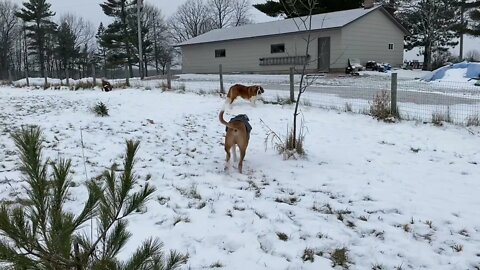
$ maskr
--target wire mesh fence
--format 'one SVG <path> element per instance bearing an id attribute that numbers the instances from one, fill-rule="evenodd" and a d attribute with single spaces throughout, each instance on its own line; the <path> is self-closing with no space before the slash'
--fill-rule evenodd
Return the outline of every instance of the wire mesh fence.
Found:
<path id="1" fill-rule="evenodd" d="M 396 99 L 392 100 L 392 104 L 397 104 L 398 112 L 401 119 L 429 122 L 443 121 L 463 125 L 478 125 L 480 114 L 480 86 L 475 86 L 473 82 L 428 82 L 416 80 L 403 80 L 396 82 Z M 347 83 L 337 84 L 329 84 L 324 82 L 312 83 L 302 96 L 301 103 L 317 107 L 368 114 L 373 103 L 374 97 L 385 91 L 391 99 L 392 93 L 392 82 L 388 80 L 357 83 L 353 80 L 346 80 Z M 264 99 L 268 102 L 279 103 L 289 103 L 289 92 L 283 89 L 266 92 Z M 295 85 L 295 97 L 298 92 L 298 85 Z M 279 84 L 276 88 L 282 88 Z"/>

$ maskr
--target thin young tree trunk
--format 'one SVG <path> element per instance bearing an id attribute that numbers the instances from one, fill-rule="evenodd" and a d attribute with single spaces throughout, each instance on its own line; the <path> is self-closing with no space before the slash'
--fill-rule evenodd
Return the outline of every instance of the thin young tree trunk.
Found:
<path id="1" fill-rule="evenodd" d="M 107 59 L 106 52 L 107 51 L 103 50 L 103 70 L 104 78 L 107 78 Z"/>
<path id="2" fill-rule="evenodd" d="M 65 71 L 66 81 L 66 85 L 69 86 L 69 76 L 70 78 L 69 74 L 70 76 L 69 71 L 69 62 L 67 58 L 65 61 Z"/>
<path id="3" fill-rule="evenodd" d="M 143 71 L 144 69 L 144 77 L 148 77 L 148 64 L 146 55 L 143 56 L 144 60 L 143 62 L 144 66 Z"/>
<path id="4" fill-rule="evenodd" d="M 24 21 L 23 33 L 24 35 L 24 61 L 25 69 L 26 83 L 28 88 L 30 86 L 29 81 L 29 73 L 28 56 L 28 49 L 27 42 L 26 29 L 26 25 Z"/>
<path id="5" fill-rule="evenodd" d="M 157 38 L 156 23 L 155 21 L 153 25 L 154 29 L 154 55 L 155 61 L 156 75 L 159 75 L 159 70 L 158 53 L 158 47 Z M 156 19 L 155 17 L 154 20 Z"/>
<path id="6" fill-rule="evenodd" d="M 424 58 L 424 65 L 423 70 L 431 70 L 432 66 L 432 46 L 430 41 L 427 41 L 425 45 Z"/>
<path id="7" fill-rule="evenodd" d="M 292 133 L 293 145 L 292 144 L 293 149 L 295 149 L 297 145 L 297 136 L 296 138 L 297 130 L 297 122 L 298 110 L 301 98 L 302 93 L 306 90 L 304 87 L 304 80 L 307 66 L 309 62 L 308 56 L 309 54 L 309 48 L 311 40 L 311 31 L 312 19 L 312 15 L 310 12 L 308 26 L 307 32 L 308 31 L 307 41 L 305 55 L 306 58 L 304 63 L 303 64 L 301 76 L 300 81 L 299 89 L 295 106 L 294 114 L 293 135 Z"/>

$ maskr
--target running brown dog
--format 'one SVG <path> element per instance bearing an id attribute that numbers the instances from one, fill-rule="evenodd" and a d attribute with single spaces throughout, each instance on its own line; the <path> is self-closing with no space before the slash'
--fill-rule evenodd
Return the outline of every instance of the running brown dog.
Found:
<path id="1" fill-rule="evenodd" d="M 226 102 L 230 104 L 232 104 L 235 99 L 240 96 L 241 97 L 246 100 L 250 100 L 254 105 L 257 98 L 257 97 L 264 93 L 264 88 L 258 85 L 249 86 L 245 86 L 240 84 L 236 84 L 232 86 L 231 86 L 228 92 Z"/>
<path id="2" fill-rule="evenodd" d="M 240 157 L 238 165 L 238 170 L 242 174 L 243 162 L 245 156 L 249 141 L 249 129 L 252 129 L 248 123 L 248 116 L 242 115 L 247 119 L 245 121 L 232 119 L 230 122 L 226 122 L 223 117 L 224 115 L 224 110 L 221 110 L 219 114 L 219 119 L 221 123 L 227 126 L 226 136 L 225 137 L 225 145 L 226 159 L 227 165 L 231 157 L 230 151 L 232 151 L 234 156 L 234 162 L 236 158 L 235 145 L 238 145 L 240 152 Z"/>

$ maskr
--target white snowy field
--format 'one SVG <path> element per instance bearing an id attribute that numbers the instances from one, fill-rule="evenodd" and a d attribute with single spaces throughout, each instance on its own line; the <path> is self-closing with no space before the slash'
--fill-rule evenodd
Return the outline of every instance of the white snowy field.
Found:
<path id="1" fill-rule="evenodd" d="M 307 154 L 306 159 L 284 160 L 270 146 L 265 148 L 266 129 L 261 120 L 280 134 L 285 134 L 292 121 L 293 107 L 258 103 L 256 107 L 239 100 L 225 117 L 246 112 L 253 128 L 242 175 L 233 167 L 225 172 L 225 155 L 222 144 L 225 128 L 218 122 L 218 113 L 224 101 L 217 96 L 155 90 L 124 89 L 107 93 L 96 90 L 75 91 L 33 90 L 14 88 L 0 88 L 0 197 L 5 200 L 12 200 L 24 194 L 14 145 L 8 133 L 23 125 L 39 125 L 44 131 L 46 155 L 52 158 L 60 156 L 72 158 L 77 186 L 71 189 L 71 209 L 78 212 L 86 196 L 84 166 L 82 155 L 82 136 L 88 177 L 95 177 L 114 162 L 120 163 L 126 138 L 141 140 L 136 169 L 140 185 L 147 181 L 158 189 L 145 212 L 128 219 L 133 236 L 122 256 L 126 255 L 145 238 L 155 235 L 165 242 L 165 249 L 173 249 L 189 254 L 190 258 L 184 269 L 200 269 L 221 266 L 225 269 L 342 269 L 342 265 L 334 267 L 334 250 L 346 248 L 349 269 L 480 269 L 480 217 L 478 213 L 480 182 L 480 129 L 447 125 L 440 127 L 409 121 L 392 124 L 383 123 L 366 116 L 302 106 L 302 117 L 307 128 L 305 143 Z M 89 109 L 101 101 L 108 105 L 110 117 L 97 117 Z M 302 259 L 310 250 L 313 254 L 313 261 Z"/>
<path id="2" fill-rule="evenodd" d="M 385 90 L 390 91 L 392 71 L 398 74 L 398 100 L 397 104 L 402 118 L 407 119 L 431 122 L 434 115 L 441 115 L 457 124 L 465 125 L 473 118 L 478 118 L 480 114 L 480 86 L 475 86 L 475 80 L 467 81 L 464 77 L 465 70 L 459 73 L 456 69 L 447 70 L 444 78 L 429 82 L 421 79 L 430 76 L 436 72 L 397 69 L 389 72 L 365 71 L 360 72 L 360 76 L 348 76 L 341 74 L 322 74 L 309 77 L 312 84 L 304 96 L 304 101 L 311 106 L 341 110 L 345 110 L 347 106 L 354 112 L 361 113 L 368 111 L 373 100 L 375 93 Z M 270 102 L 280 102 L 289 99 L 289 74 L 273 75 L 245 74 L 225 74 L 223 77 L 225 90 L 235 83 L 240 83 L 248 85 L 256 84 L 261 85 L 267 90 L 263 96 L 264 100 Z M 202 94 L 220 91 L 219 74 L 180 74 L 172 83 L 173 88 Z M 166 81 L 157 79 L 142 80 L 133 77 L 130 81 L 131 87 L 147 89 L 165 88 Z M 70 89 L 66 86 L 60 86 L 66 80 L 48 79 L 53 88 Z M 30 79 L 30 84 L 37 87 L 41 87 L 45 81 L 41 78 Z M 124 87 L 125 79 L 110 79 L 109 81 L 116 86 Z M 71 79 L 71 85 L 88 82 L 92 82 L 92 78 L 85 78 L 78 80 Z M 15 87 L 24 87 L 27 81 L 24 79 L 14 82 Z M 297 91 L 300 79 L 300 75 L 295 75 L 295 91 Z"/>

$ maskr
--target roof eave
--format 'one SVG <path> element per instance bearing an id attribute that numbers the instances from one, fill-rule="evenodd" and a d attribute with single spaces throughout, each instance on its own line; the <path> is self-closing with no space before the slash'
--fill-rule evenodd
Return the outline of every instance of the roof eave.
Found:
<path id="1" fill-rule="evenodd" d="M 394 22 L 397 26 L 398 27 L 404 32 L 405 36 L 407 36 L 411 35 L 411 32 L 407 29 L 393 16 L 382 6 L 381 5 L 380 9 L 388 18 Z"/>
<path id="2" fill-rule="evenodd" d="M 225 40 L 219 40 L 204 42 L 192 43 L 186 44 L 183 42 L 172 46 L 175 47 L 181 47 L 193 45 L 216 43 L 232 41 L 250 39 L 255 38 L 266 37 L 279 36 L 284 35 L 299 34 L 304 33 L 310 31 L 320 31 L 335 30 L 343 28 L 346 24 L 342 26 L 339 26 L 319 29 L 305 30 L 293 32 L 285 33 L 272 34 L 256 36 L 248 37 L 237 38 Z"/>

